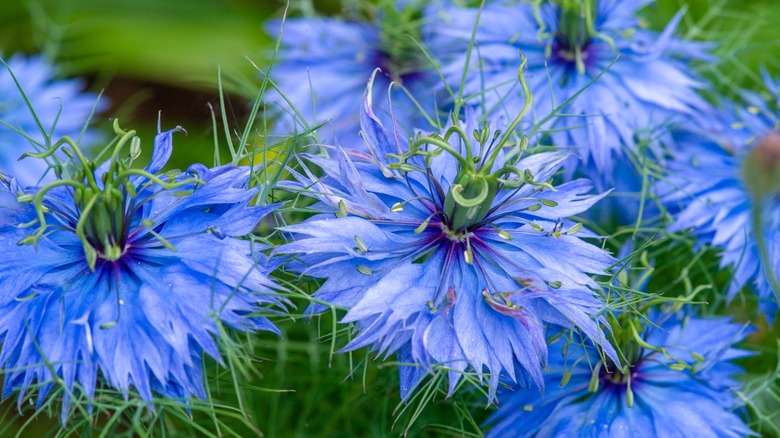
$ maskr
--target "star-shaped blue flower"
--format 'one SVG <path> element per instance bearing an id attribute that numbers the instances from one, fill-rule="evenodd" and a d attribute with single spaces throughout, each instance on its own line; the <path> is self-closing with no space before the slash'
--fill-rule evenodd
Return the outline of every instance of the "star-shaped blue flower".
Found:
<path id="1" fill-rule="evenodd" d="M 603 436 L 608 437 L 665 436 L 686 437 L 740 437 L 754 434 L 734 410 L 738 402 L 735 392 L 740 386 L 734 376 L 743 370 L 732 360 L 749 355 L 746 351 L 732 347 L 751 332 L 742 324 L 734 323 L 728 318 L 688 318 L 681 320 L 676 316 L 667 314 L 661 319 L 653 319 L 658 326 L 649 326 L 642 336 L 645 348 L 634 343 L 635 348 L 623 350 L 632 356 L 625 372 L 618 371 L 591 350 L 575 345 L 561 349 L 563 342 L 552 345 L 549 369 L 545 376 L 548 389 L 543 396 L 530 390 L 503 391 L 499 397 L 500 407 L 488 422 L 494 425 L 488 433 L 489 437 L 584 437 Z"/>
<path id="2" fill-rule="evenodd" d="M 180 128 L 156 135 L 152 160 L 145 169 L 133 168 L 128 160 L 137 155 L 139 143 L 133 132 L 123 132 L 112 158 L 96 169 L 73 142 L 67 145 L 74 162 L 61 177 L 41 188 L 22 189 L 14 179 L 5 179 L 3 196 L 15 198 L 11 219 L 0 228 L 0 246 L 4 255 L 0 261 L 0 366 L 4 372 L 3 397 L 17 390 L 20 405 L 32 387 L 38 388 L 38 407 L 53 387 L 61 389 L 63 423 L 73 397 L 92 398 L 98 385 L 106 385 L 127 394 L 133 389 L 146 401 L 151 401 L 154 393 L 176 399 L 205 398 L 202 363 L 203 352 L 221 362 L 218 324 L 244 331 L 278 331 L 266 317 L 257 315 L 262 306 L 279 307 L 285 300 L 275 293 L 259 247 L 234 237 L 246 236 L 273 207 L 250 205 L 257 191 L 247 186 L 252 170 L 246 167 L 192 165 L 187 172 L 173 175 L 159 173 L 171 154 L 172 134 Z"/>
<path id="3" fill-rule="evenodd" d="M 615 261 L 608 253 L 579 237 L 593 235 L 565 217 L 583 212 L 602 197 L 590 194 L 592 183 L 580 179 L 554 187 L 548 182 L 567 158 L 561 153 L 544 153 L 521 158 L 525 146 L 507 144 L 518 117 L 503 136 L 484 127 L 474 130 L 474 138 L 464 134 L 477 127 L 474 119 L 451 126 L 443 135 L 415 136 L 406 147 L 394 141 L 373 113 L 368 100 L 370 85 L 360 123 L 372 153 L 332 148 L 328 156 L 307 155 L 303 158 L 322 169 L 322 177 L 310 171 L 298 176 L 299 185 L 320 201 L 315 208 L 323 212 L 301 223 L 284 228 L 295 240 L 278 248 L 277 252 L 295 254 L 296 261 L 288 265 L 291 270 L 326 279 L 314 297 L 350 309 L 341 322 L 357 324 L 358 334 L 344 349 L 351 350 L 370 345 L 375 353 L 388 355 L 399 351 L 399 362 L 418 364 L 418 368 L 401 366 L 401 392 L 404 399 L 426 371 L 436 364 L 448 367 L 452 392 L 464 370 L 470 369 L 486 377 L 494 391 L 501 373 L 524 384 L 543 386 L 542 370 L 547 358 L 546 330 L 551 325 L 580 330 L 616 358 L 595 316 L 602 306 L 592 274 L 604 274 Z"/>

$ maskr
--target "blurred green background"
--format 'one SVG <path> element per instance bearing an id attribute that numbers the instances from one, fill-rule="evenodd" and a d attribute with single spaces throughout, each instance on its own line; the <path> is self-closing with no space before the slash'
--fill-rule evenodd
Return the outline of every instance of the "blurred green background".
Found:
<path id="1" fill-rule="evenodd" d="M 84 77 L 90 90 L 103 92 L 111 106 L 97 117 L 97 125 L 109 133 L 109 117 L 119 117 L 123 127 L 137 129 L 148 146 L 156 130 L 158 110 L 162 112 L 162 129 L 183 125 L 190 135 L 176 137 L 172 167 L 184 168 L 195 160 L 211 164 L 214 150 L 211 105 L 219 117 L 220 108 L 218 70 L 225 90 L 225 110 L 231 130 L 244 127 L 260 83 L 255 65 L 264 70 L 276 36 L 265 35 L 262 24 L 268 17 L 280 17 L 285 4 L 278 1 L 226 0 L 45 0 L 35 1 L 15 0 L 0 2 L 0 53 L 43 53 L 56 63 L 62 77 Z M 350 356 L 335 356 L 331 365 L 331 345 L 323 340 L 330 331 L 329 316 L 303 324 L 280 321 L 285 335 L 281 340 L 265 333 L 253 341 L 256 375 L 245 383 L 244 403 L 252 414 L 251 422 L 268 436 L 381 436 L 402 433 L 415 412 L 407 410 L 393 427 L 398 400 L 396 367 L 364 366 L 367 354 L 364 350 Z M 776 74 L 780 69 L 780 2 L 773 0 L 726 1 L 690 0 L 661 0 L 646 9 L 648 25 L 659 30 L 682 6 L 688 9 L 680 32 L 691 38 L 715 41 L 722 63 L 699 66 L 719 91 L 728 93 L 740 86 L 755 86 L 761 66 Z M 477 433 L 477 424 L 468 424 L 466 411 L 483 420 L 486 407 L 478 395 L 466 393 L 445 404 L 439 394 L 409 431 L 410 435 L 435 436 Z M 337 13 L 341 9 L 338 0 L 323 2 L 292 1 L 289 8 L 292 14 Z M 754 343 L 766 346 L 771 360 L 756 361 L 757 373 L 770 372 L 774 366 L 774 336 L 765 327 Z M 21 424 L 14 407 L 6 401 L 1 408 L 0 436 L 16 433 L 13 424 Z M 57 419 L 40 418 L 32 423 L 23 435 L 34 436 L 56 430 Z M 187 435 L 188 428 L 158 430 L 176 436 Z M 230 379 L 211 364 L 215 380 Z M 253 435 L 258 431 L 236 426 L 242 434 Z M 72 433 L 90 435 L 88 427 Z M 226 402 L 234 401 L 226 390 Z M 205 428 L 215 433 L 204 419 Z"/>

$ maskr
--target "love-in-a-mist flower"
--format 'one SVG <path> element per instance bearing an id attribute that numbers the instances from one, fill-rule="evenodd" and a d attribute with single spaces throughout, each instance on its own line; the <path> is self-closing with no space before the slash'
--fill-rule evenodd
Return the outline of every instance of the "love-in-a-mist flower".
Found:
<path id="1" fill-rule="evenodd" d="M 637 16 L 637 11 L 651 2 L 646 0 L 556 0 L 533 2 L 487 1 L 480 13 L 476 8 L 430 7 L 429 14 L 448 24 L 436 25 L 434 19 L 427 20 L 426 43 L 435 53 L 448 53 L 443 70 L 450 84 L 460 83 L 475 23 L 480 14 L 466 84 L 467 93 L 483 98 L 488 108 L 504 107 L 512 114 L 523 104 L 522 91 L 513 79 L 520 60 L 518 50 L 528 58 L 529 86 L 535 97 L 535 112 L 538 119 L 546 118 L 556 106 L 581 93 L 562 111 L 565 115 L 548 120 L 542 127 L 551 130 L 550 137 L 554 146 L 570 148 L 585 161 L 579 168 L 600 187 L 613 187 L 622 175 L 612 173 L 616 166 L 631 165 L 625 155 L 660 157 L 659 151 L 642 149 L 639 145 L 656 143 L 659 129 L 696 113 L 704 103 L 696 91 L 704 85 L 691 73 L 690 59 L 707 59 L 705 45 L 685 41 L 673 37 L 682 14 L 676 15 L 661 33 L 648 30 Z"/>
<path id="2" fill-rule="evenodd" d="M 743 370 L 732 360 L 748 355 L 746 351 L 733 347 L 751 332 L 745 325 L 733 322 L 730 318 L 680 318 L 675 314 L 663 314 L 656 317 L 650 312 L 652 322 L 640 323 L 639 317 L 628 318 L 622 314 L 615 332 L 626 356 L 626 362 L 622 368 L 611 363 L 589 347 L 561 341 L 551 345 L 549 370 L 545 376 L 548 391 L 542 396 L 530 390 L 504 390 L 499 396 L 500 409 L 488 420 L 493 426 L 487 435 L 494 437 L 662 437 L 741 437 L 753 434 L 735 410 L 739 400 L 734 393 L 741 387 L 734 376 Z"/>
<path id="3" fill-rule="evenodd" d="M 668 176 L 659 183 L 658 194 L 674 215 L 674 223 L 669 227 L 673 231 L 692 230 L 701 244 L 710 244 L 722 250 L 721 266 L 734 269 L 729 291 L 731 297 L 748 284 L 757 291 L 762 309 L 771 317 L 778 308 L 780 260 L 780 115 L 778 104 L 780 100 L 780 88 L 770 77 L 765 76 L 766 91 L 772 96 L 769 102 L 756 93 L 743 93 L 744 103 L 726 103 L 718 111 L 711 111 L 708 122 L 676 131 L 674 157 L 668 164 Z"/>
<path id="4" fill-rule="evenodd" d="M 14 175 L 20 185 L 36 185 L 42 178 L 50 180 L 54 177 L 53 172 L 43 174 L 48 164 L 43 160 L 17 160 L 24 152 L 41 152 L 62 137 L 67 136 L 75 139 L 79 138 L 85 124 L 96 105 L 97 96 L 91 93 L 83 92 L 83 84 L 80 80 L 66 79 L 54 79 L 55 73 L 53 67 L 41 56 L 24 57 L 20 54 L 5 60 L 6 66 L 0 67 L 0 172 Z M 47 133 L 52 143 L 47 144 L 41 129 Z M 86 140 L 94 137 L 87 132 Z M 30 105 L 25 102 L 25 96 Z M 35 117 L 30 107 L 35 111 Z"/>
<path id="5" fill-rule="evenodd" d="M 310 171 L 298 177 L 300 186 L 320 201 L 315 208 L 323 212 L 303 222 L 283 229 L 295 238 L 277 251 L 297 255 L 288 268 L 325 280 L 314 297 L 350 309 L 341 322 L 356 324 L 357 334 L 344 350 L 352 350 L 368 345 L 378 354 L 389 355 L 397 351 L 399 361 L 418 365 L 401 367 L 401 394 L 404 399 L 426 371 L 438 363 L 449 370 L 450 392 L 454 389 L 463 371 L 471 370 L 487 378 L 492 394 L 501 374 L 524 384 L 543 385 L 542 371 L 547 357 L 546 331 L 549 324 L 580 330 L 600 345 L 609 357 L 616 357 L 595 316 L 602 306 L 592 274 L 603 274 L 615 260 L 600 248 L 580 238 L 590 234 L 565 217 L 581 213 L 602 197 L 590 194 L 591 183 L 583 179 L 552 187 L 550 180 L 567 157 L 558 153 L 544 153 L 523 157 L 525 143 L 511 144 L 509 140 L 523 113 L 503 131 L 476 126 L 475 120 L 456 121 L 442 134 L 417 135 L 405 147 L 393 140 L 371 110 L 370 85 L 361 115 L 361 126 L 372 153 L 332 148 L 329 156 L 309 155 L 304 158 L 322 169 L 322 178 Z"/>
<path id="6" fill-rule="evenodd" d="M 413 2 L 398 2 L 391 0 L 383 0 L 378 7 L 369 9 L 370 19 L 366 21 L 351 21 L 327 17 L 293 18 L 283 21 L 270 21 L 266 27 L 270 35 L 277 36 L 282 25 L 281 46 L 271 73 L 279 92 L 269 92 L 270 100 L 279 108 L 275 131 L 283 135 L 292 132 L 302 133 L 307 130 L 301 118 L 313 127 L 324 122 L 329 122 L 316 132 L 322 144 L 338 144 L 346 147 L 365 150 L 365 142 L 359 135 L 360 127 L 358 114 L 359 104 L 367 80 L 377 68 L 382 71 L 376 76 L 377 112 L 390 117 L 391 110 L 401 129 L 410 130 L 417 126 L 427 126 L 423 113 L 433 116 L 434 108 L 430 88 L 438 79 L 431 65 L 413 39 L 419 39 L 420 7 Z M 419 109 L 406 92 L 423 102 Z M 388 101 L 390 94 L 393 100 L 392 110 Z M 298 110 L 298 115 L 291 109 L 291 105 Z M 394 83 L 390 93 L 390 82 Z"/>
<path id="7" fill-rule="evenodd" d="M 221 363 L 218 324 L 244 331 L 277 330 L 268 319 L 258 314 L 261 306 L 276 307 L 285 303 L 274 291 L 260 249 L 237 237 L 247 235 L 273 207 L 250 206 L 256 190 L 246 187 L 252 170 L 246 167 L 192 165 L 185 173 L 159 174 L 171 154 L 173 129 L 155 136 L 152 160 L 144 169 L 132 168 L 132 161 L 140 151 L 140 142 L 134 131 L 123 132 L 114 124 L 120 137 L 109 160 L 97 168 L 69 139 L 57 144 L 72 161 L 57 179 L 42 187 L 22 189 L 15 180 L 4 178 L 3 196 L 16 198 L 12 213 L 13 222 L 0 227 L 0 246 L 4 255 L 0 261 L 0 365 L 4 374 L 3 397 L 18 391 L 21 405 L 31 387 L 37 388 L 38 407 L 53 387 L 60 391 L 64 423 L 73 397 L 91 399 L 100 384 L 128 393 L 134 389 L 144 401 L 151 401 L 154 393 L 176 399 L 205 398 L 202 362 L 204 352 Z"/>

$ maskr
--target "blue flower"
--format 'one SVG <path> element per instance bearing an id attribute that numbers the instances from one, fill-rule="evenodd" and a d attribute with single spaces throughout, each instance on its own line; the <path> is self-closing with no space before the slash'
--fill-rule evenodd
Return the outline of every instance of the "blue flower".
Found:
<path id="1" fill-rule="evenodd" d="M 671 231 L 692 230 L 700 244 L 711 245 L 722 250 L 721 267 L 733 267 L 733 276 L 729 291 L 730 298 L 749 283 L 757 291 L 762 309 L 771 317 L 777 309 L 780 287 L 777 283 L 777 274 L 780 270 L 780 187 L 775 177 L 780 174 L 780 130 L 780 112 L 778 108 L 780 87 L 765 74 L 765 82 L 772 99 L 768 105 L 759 94 L 743 92 L 744 105 L 727 102 L 718 110 L 710 111 L 708 121 L 675 132 L 674 158 L 668 164 L 668 177 L 659 183 L 658 193 L 673 215 L 675 221 L 670 227 Z"/>
<path id="2" fill-rule="evenodd" d="M 510 2 L 490 1 L 484 6 L 474 40 L 466 86 L 467 94 L 483 97 L 487 108 L 504 107 L 511 115 L 522 105 L 523 97 L 515 79 L 520 60 L 518 50 L 527 57 L 529 87 L 534 97 L 535 114 L 542 122 L 559 105 L 577 96 L 563 111 L 564 115 L 547 120 L 541 126 L 549 132 L 552 144 L 573 150 L 583 158 L 583 164 L 573 159 L 567 172 L 574 172 L 574 166 L 593 180 L 599 190 L 619 184 L 624 175 L 612 171 L 630 163 L 626 156 L 662 158 L 657 146 L 659 128 L 694 115 L 705 103 L 695 92 L 704 84 L 691 74 L 687 61 L 694 59 L 709 59 L 702 43 L 683 42 L 673 36 L 682 15 L 675 16 L 662 33 L 647 30 L 636 16 L 637 11 L 651 2 L 644 0 L 560 0 L 542 2 L 536 7 L 529 2 Z M 479 13 L 476 9 L 448 6 L 444 8 L 428 8 L 430 16 L 443 16 L 446 26 L 430 20 L 425 30 L 426 42 L 434 53 L 451 53 L 444 57 L 444 74 L 450 84 L 459 84 L 465 64 L 467 48 Z M 646 152 L 642 146 L 648 142 L 654 147 Z"/>
<path id="3" fill-rule="evenodd" d="M 365 150 L 365 142 L 359 135 L 358 105 L 367 81 L 376 69 L 382 70 L 376 77 L 378 110 L 384 116 L 396 118 L 400 127 L 409 131 L 425 122 L 423 111 L 433 117 L 433 99 L 420 99 L 424 106 L 420 110 L 406 93 L 417 97 L 430 95 L 429 89 L 438 79 L 420 49 L 407 36 L 419 33 L 419 18 L 414 18 L 415 8 L 409 5 L 399 6 L 396 12 L 394 2 L 384 2 L 391 5 L 380 12 L 372 11 L 378 16 L 371 22 L 362 22 L 320 17 L 287 19 L 284 23 L 277 63 L 273 67 L 271 75 L 280 92 L 269 93 L 272 100 L 280 109 L 275 133 L 306 132 L 301 117 L 312 127 L 324 122 L 329 122 L 317 131 L 320 142 L 326 144 L 338 144 L 351 148 Z M 266 25 L 269 35 L 278 36 L 282 21 L 271 21 Z M 299 112 L 300 116 L 290 110 L 290 103 Z M 393 107 L 387 102 L 392 94 Z M 391 81 L 395 83 L 390 92 Z"/>
<path id="4" fill-rule="evenodd" d="M 47 166 L 44 160 L 34 160 L 16 161 L 25 152 L 41 152 L 48 146 L 38 126 L 19 89 L 23 90 L 44 130 L 48 133 L 53 144 L 63 136 L 78 139 L 86 121 L 96 104 L 97 95 L 82 92 L 83 82 L 76 80 L 55 80 L 52 66 L 41 56 L 27 57 L 16 55 L 6 60 L 7 67 L 0 68 L 0 171 L 14 175 L 22 186 L 37 184 L 41 178 L 53 180 L 53 171 L 44 176 L 44 172 Z M 14 76 L 18 81 L 19 87 L 14 83 Z M 9 73 L 8 68 L 13 72 L 13 76 Z"/>
<path id="5" fill-rule="evenodd" d="M 603 436 L 614 437 L 656 436 L 661 437 L 738 437 L 754 434 L 733 410 L 739 401 L 733 392 L 740 387 L 734 376 L 743 370 L 731 361 L 749 354 L 745 351 L 733 348 L 734 344 L 744 339 L 750 331 L 742 324 L 734 323 L 728 318 L 692 318 L 680 320 L 676 315 L 667 314 L 645 330 L 640 342 L 634 342 L 624 352 L 630 356 L 623 372 L 588 348 L 576 345 L 561 348 L 562 341 L 550 347 L 559 352 L 552 355 L 546 379 L 548 390 L 542 397 L 530 390 L 503 391 L 499 397 L 500 409 L 488 420 L 493 426 L 487 436 L 500 437 L 508 436 L 583 437 Z"/>
<path id="6" fill-rule="evenodd" d="M 115 127 L 122 135 L 111 159 L 96 169 L 73 142 L 69 144 L 74 166 L 67 167 L 62 177 L 41 188 L 21 189 L 15 179 L 5 179 L 4 196 L 18 197 L 11 215 L 16 222 L 0 227 L 0 246 L 4 255 L 0 261 L 0 366 L 4 372 L 3 397 L 18 389 L 20 406 L 30 388 L 37 387 L 39 407 L 52 388 L 61 389 L 63 423 L 73 397 L 91 399 L 98 385 L 107 385 L 127 395 L 132 387 L 144 401 L 152 401 L 153 392 L 173 399 L 204 398 L 202 352 L 221 362 L 218 340 L 219 324 L 245 331 L 267 330 L 279 333 L 271 322 L 257 313 L 261 306 L 283 306 L 284 300 L 274 293 L 258 246 L 232 237 L 247 235 L 273 207 L 249 206 L 257 190 L 246 188 L 252 170 L 246 167 L 192 165 L 184 174 L 157 174 L 171 155 L 172 136 L 179 128 L 156 135 L 152 160 L 145 169 L 131 168 L 132 160 L 140 151 L 138 138 Z M 121 150 L 130 144 L 130 158 L 119 159 Z"/>
<path id="7" fill-rule="evenodd" d="M 588 194 L 593 185 L 584 179 L 553 187 L 549 182 L 567 157 L 559 153 L 541 153 L 522 158 L 524 144 L 507 144 L 520 116 L 503 133 L 476 126 L 474 118 L 450 126 L 444 134 L 417 135 L 404 147 L 392 140 L 370 108 L 370 84 L 360 122 L 372 154 L 332 147 L 329 156 L 305 155 L 307 160 L 322 169 L 322 178 L 307 170 L 298 176 L 299 184 L 320 201 L 315 208 L 322 212 L 299 224 L 283 228 L 295 238 L 276 251 L 297 255 L 289 269 L 325 280 L 314 297 L 350 309 L 341 322 L 355 323 L 358 333 L 344 349 L 353 350 L 368 345 L 380 356 L 399 352 L 399 362 L 414 363 L 419 367 L 401 367 L 401 395 L 405 400 L 426 370 L 439 363 L 449 370 L 450 393 L 465 370 L 471 370 L 486 378 L 494 391 L 501 373 L 524 384 L 543 385 L 542 371 L 547 357 L 546 330 L 547 324 L 580 330 L 602 346 L 610 357 L 616 357 L 594 315 L 603 307 L 591 274 L 603 274 L 616 260 L 598 247 L 579 238 L 592 235 L 578 224 L 563 218 L 583 212 L 603 196 Z"/>

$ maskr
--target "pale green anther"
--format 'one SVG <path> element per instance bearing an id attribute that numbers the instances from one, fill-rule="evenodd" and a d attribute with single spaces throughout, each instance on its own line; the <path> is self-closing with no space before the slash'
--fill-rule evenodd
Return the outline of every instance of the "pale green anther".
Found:
<path id="1" fill-rule="evenodd" d="M 489 137 L 489 131 L 487 126 L 485 126 L 480 133 L 479 142 L 484 145 L 487 141 Z"/>
<path id="2" fill-rule="evenodd" d="M 569 382 L 573 374 L 571 370 L 566 370 L 563 374 L 562 379 L 561 377 L 560 385 L 561 387 L 565 387 Z"/>
<path id="3" fill-rule="evenodd" d="M 37 292 L 33 290 L 32 292 L 27 295 L 21 297 L 17 297 L 16 296 L 15 301 L 20 302 L 28 301 L 33 298 L 39 295 L 38 294 Z"/>
<path id="4" fill-rule="evenodd" d="M 621 270 L 618 274 L 618 275 L 617 279 L 619 284 L 626 285 L 628 284 L 629 280 L 628 274 L 625 270 Z"/>
<path id="5" fill-rule="evenodd" d="M 533 204 L 526 208 L 529 211 L 538 211 L 543 206 L 540 204 Z"/>
<path id="6" fill-rule="evenodd" d="M 500 237 L 505 240 L 510 241 L 512 240 L 512 236 L 507 232 L 495 226 L 492 227 L 497 231 L 497 232 L 499 236 Z"/>
<path id="7" fill-rule="evenodd" d="M 338 218 L 343 218 L 347 216 L 348 214 L 346 206 L 342 199 L 340 200 L 338 204 L 338 211 L 334 215 Z"/>
<path id="8" fill-rule="evenodd" d="M 529 222 L 529 224 L 534 230 L 539 231 L 543 231 L 544 229 L 543 227 L 533 222 Z"/>
<path id="9" fill-rule="evenodd" d="M 562 286 L 562 282 L 560 281 L 552 281 L 547 283 L 550 287 L 554 289 L 558 289 Z"/>
<path id="10" fill-rule="evenodd" d="M 535 408 L 531 405 L 524 405 L 523 408 L 524 411 L 529 412 L 533 411 L 534 409 Z"/>
<path id="11" fill-rule="evenodd" d="M 414 232 L 415 234 L 419 234 L 423 232 L 428 226 L 430 220 L 432 216 L 428 216 L 419 226 L 415 228 Z"/>
<path id="12" fill-rule="evenodd" d="M 687 369 L 691 367 L 690 366 L 686 364 L 682 363 L 675 363 L 668 366 L 671 370 L 678 371 L 682 371 Z"/>
<path id="13" fill-rule="evenodd" d="M 164 247 L 170 250 L 175 252 L 176 248 L 168 241 L 156 232 L 150 229 L 147 231 L 154 236 Z"/>
<path id="14" fill-rule="evenodd" d="M 705 358 L 699 354 L 695 352 L 690 352 L 691 356 L 698 362 L 705 362 Z"/>
<path id="15" fill-rule="evenodd" d="M 112 328 L 117 325 L 117 321 L 111 321 L 100 325 L 99 328 L 102 330 L 104 330 Z"/>
<path id="16" fill-rule="evenodd" d="M 397 170 L 404 172 L 412 172 L 418 169 L 415 168 L 415 167 L 409 164 L 405 163 L 390 163 L 392 164 L 388 164 L 388 167 L 392 169 Z"/>
<path id="17" fill-rule="evenodd" d="M 626 388 L 626 403 L 629 408 L 633 407 L 634 403 L 634 395 L 633 391 L 631 387 L 631 381 L 629 377 Z"/>
<path id="18" fill-rule="evenodd" d="M 583 227 L 583 224 L 581 223 L 577 223 L 574 225 L 568 230 L 566 232 L 567 235 L 573 235 L 580 231 Z"/>
<path id="19" fill-rule="evenodd" d="M 17 244 L 18 246 L 33 244 L 37 243 L 38 237 L 34 235 L 30 235 L 21 239 Z"/>
<path id="20" fill-rule="evenodd" d="M 561 338 L 563 334 L 560 332 L 558 332 L 549 337 L 547 340 L 548 345 L 553 345 L 555 341 L 556 341 Z"/>
<path id="21" fill-rule="evenodd" d="M 403 211 L 403 203 L 399 202 L 393 204 L 390 211 L 394 213 L 397 213 Z"/>
<path id="22" fill-rule="evenodd" d="M 369 268 L 365 266 L 359 265 L 357 266 L 356 267 L 357 271 L 365 275 L 372 275 L 373 273 L 373 271 Z"/>
<path id="23" fill-rule="evenodd" d="M 539 199 L 540 202 L 544 205 L 550 207 L 555 207 L 559 204 L 557 202 L 552 200 L 546 199 Z"/>
<path id="24" fill-rule="evenodd" d="M 17 197 L 17 202 L 22 203 L 29 203 L 33 202 L 34 198 L 34 196 L 29 194 L 24 194 L 26 195 L 21 195 Z"/>
<path id="25" fill-rule="evenodd" d="M 131 160 L 135 160 L 136 159 L 140 156 L 141 152 L 141 141 L 139 137 L 133 137 L 130 144 L 130 156 Z"/>
<path id="26" fill-rule="evenodd" d="M 146 227 L 153 228 L 155 225 L 154 221 L 153 221 L 149 219 L 143 219 L 142 222 Z"/>
<path id="27" fill-rule="evenodd" d="M 464 258 L 467 264 L 469 264 L 469 265 L 473 263 L 473 256 L 471 251 L 469 250 L 471 249 L 466 249 L 464 252 Z"/>
<path id="28" fill-rule="evenodd" d="M 364 253 L 369 251 L 369 250 L 367 246 L 360 237 L 356 235 L 355 237 L 354 235 L 354 240 L 357 246 L 356 249 L 358 253 Z"/>
<path id="29" fill-rule="evenodd" d="M 589 392 L 594 393 L 598 391 L 600 379 L 600 369 L 603 363 L 599 362 L 594 369 L 589 383 L 588 390 Z"/>

